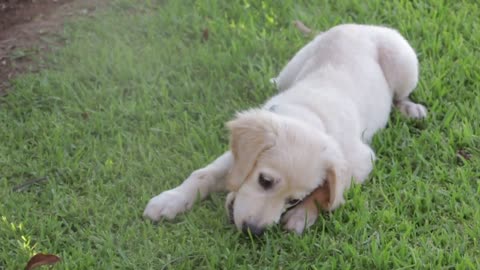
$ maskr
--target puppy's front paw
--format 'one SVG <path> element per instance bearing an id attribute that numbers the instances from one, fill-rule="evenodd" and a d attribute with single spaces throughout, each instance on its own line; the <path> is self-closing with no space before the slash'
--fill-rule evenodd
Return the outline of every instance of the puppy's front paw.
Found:
<path id="1" fill-rule="evenodd" d="M 272 78 L 269 80 L 271 84 L 274 84 L 272 85 L 277 86 L 277 79 L 278 81 L 277 77 L 273 77 L 275 78 Z"/>
<path id="2" fill-rule="evenodd" d="M 178 214 L 183 212 L 187 210 L 192 206 L 193 202 L 193 198 L 188 197 L 185 193 L 175 189 L 165 191 L 157 196 L 152 198 L 148 203 L 144 211 L 143 216 L 152 220 L 155 221 L 165 218 L 169 220 L 173 219 Z"/>
<path id="3" fill-rule="evenodd" d="M 415 103 L 409 100 L 403 100 L 397 102 L 396 106 L 400 111 L 403 114 L 408 117 L 412 118 L 421 119 L 426 117 L 427 115 L 427 111 L 426 107 L 420 104 Z"/>
<path id="4" fill-rule="evenodd" d="M 302 234 L 304 230 L 314 224 L 318 216 L 318 211 L 300 205 L 289 211 L 282 217 L 282 222 L 284 225 L 284 229 L 295 232 L 298 234 Z"/>

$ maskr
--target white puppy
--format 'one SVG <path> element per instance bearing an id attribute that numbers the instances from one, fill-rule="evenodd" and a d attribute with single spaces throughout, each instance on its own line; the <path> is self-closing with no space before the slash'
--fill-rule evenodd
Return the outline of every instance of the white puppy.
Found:
<path id="1" fill-rule="evenodd" d="M 180 186 L 164 192 L 150 200 L 144 212 L 145 216 L 153 220 L 164 218 L 170 219 L 191 208 L 198 195 L 203 198 L 213 191 L 230 190 L 226 204 L 232 220 L 237 228 L 259 234 L 268 226 L 282 221 L 286 229 L 301 233 L 307 227 L 313 224 L 318 215 L 317 205 L 324 210 L 331 211 L 343 203 L 343 193 L 350 185 L 352 179 L 358 183 L 365 181 L 373 167 L 374 153 L 368 144 L 375 133 L 387 124 L 392 103 L 407 117 L 422 118 L 426 116 L 426 108 L 409 100 L 408 96 L 416 86 L 418 78 L 418 62 L 415 52 L 404 38 L 396 31 L 385 27 L 349 24 L 334 27 L 318 36 L 299 51 L 276 78 L 272 79 L 279 88 L 279 93 L 266 102 L 262 108 L 249 110 L 239 113 L 236 118 L 227 124 L 231 133 L 231 149 L 209 165 L 192 173 Z"/>

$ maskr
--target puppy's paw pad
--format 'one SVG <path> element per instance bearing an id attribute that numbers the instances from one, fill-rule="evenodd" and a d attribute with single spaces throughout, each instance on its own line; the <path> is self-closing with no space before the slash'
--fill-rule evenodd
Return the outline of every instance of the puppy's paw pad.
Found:
<path id="1" fill-rule="evenodd" d="M 318 216 L 318 213 L 311 212 L 307 212 L 305 208 L 300 207 L 293 209 L 286 213 L 282 221 L 284 224 L 283 228 L 289 231 L 292 231 L 298 234 L 302 234 L 304 230 L 314 224 Z"/>
<path id="2" fill-rule="evenodd" d="M 144 211 L 143 216 L 152 220 L 157 221 L 164 218 L 170 220 L 176 217 L 176 215 L 180 213 L 185 211 L 190 208 L 193 202 L 192 200 L 188 198 L 185 194 L 176 190 L 168 190 L 153 198 L 149 201 Z"/>
<path id="3" fill-rule="evenodd" d="M 404 100 L 397 103 L 397 107 L 403 115 L 404 115 L 411 118 L 420 119 L 425 118 L 427 115 L 427 111 L 426 107 L 420 104 L 418 104 L 408 100 Z"/>

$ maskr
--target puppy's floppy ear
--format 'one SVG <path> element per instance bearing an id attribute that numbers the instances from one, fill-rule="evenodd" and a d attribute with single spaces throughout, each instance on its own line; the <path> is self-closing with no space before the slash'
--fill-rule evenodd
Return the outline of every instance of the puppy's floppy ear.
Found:
<path id="1" fill-rule="evenodd" d="M 349 152 L 349 156 L 350 162 L 348 163 L 340 150 L 329 151 L 328 157 L 326 175 L 326 181 L 328 184 L 328 190 L 329 196 L 328 205 L 321 207 L 325 210 L 331 211 L 344 203 L 344 199 L 343 195 L 344 191 L 350 187 L 351 183 L 354 179 L 358 182 L 362 182 L 366 179 L 372 168 L 375 157 L 374 152 L 368 146 L 361 142 L 353 151 Z M 350 166 L 355 166 L 355 175 L 350 168 Z"/>
<path id="2" fill-rule="evenodd" d="M 343 192 L 348 188 L 350 184 L 350 180 L 346 171 L 343 167 L 337 164 L 335 165 L 330 165 L 327 169 L 324 183 L 313 192 L 310 196 L 324 211 L 332 211 L 344 202 Z"/>
<path id="3" fill-rule="evenodd" d="M 231 191 L 236 191 L 251 172 L 258 157 L 262 152 L 274 146 L 276 137 L 277 127 L 274 117 L 272 113 L 264 110 L 255 109 L 239 113 L 235 119 L 227 123 L 230 133 L 230 147 L 234 157 L 234 163 L 227 180 L 227 189 Z"/>
<path id="4" fill-rule="evenodd" d="M 333 168 L 329 168 L 328 167 L 327 172 L 326 180 L 324 184 L 325 188 L 328 189 L 328 193 L 329 195 L 327 204 L 323 206 L 325 210 L 331 210 L 336 204 L 340 204 L 341 202 L 336 203 L 338 202 L 336 201 L 343 201 L 343 192 L 339 194 L 337 194 L 337 178 L 335 170 Z"/>
<path id="5" fill-rule="evenodd" d="M 333 206 L 337 204 L 338 197 L 337 196 L 337 179 L 335 171 L 333 169 L 329 168 L 327 171 L 326 177 L 324 183 L 319 187 L 314 190 L 311 195 L 305 199 L 305 202 L 309 200 L 313 202 L 323 210 L 325 211 L 329 211 L 333 210 Z M 312 207 L 314 206 L 312 203 Z M 339 195 L 342 196 L 342 194 Z"/>
<path id="6" fill-rule="evenodd" d="M 324 206 L 324 210 L 332 211 L 339 206 L 344 203 L 344 198 L 343 194 L 345 190 L 349 187 L 351 182 L 351 178 L 344 167 L 331 166 L 327 170 L 326 179 L 325 184 L 328 189 L 329 197 L 328 204 Z"/>

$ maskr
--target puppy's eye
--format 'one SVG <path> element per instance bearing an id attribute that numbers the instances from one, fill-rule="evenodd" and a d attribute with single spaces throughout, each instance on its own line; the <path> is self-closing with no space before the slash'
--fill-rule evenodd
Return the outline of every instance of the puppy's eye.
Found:
<path id="1" fill-rule="evenodd" d="M 268 177 L 262 173 L 261 172 L 258 178 L 258 181 L 261 186 L 265 189 L 270 189 L 273 185 L 274 181 L 273 179 Z"/>

